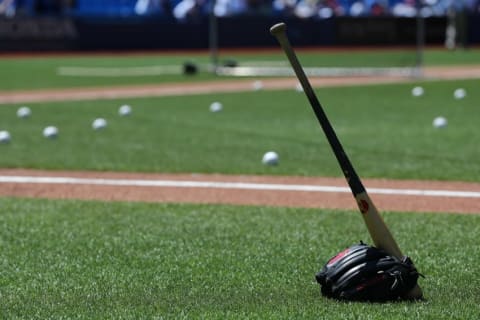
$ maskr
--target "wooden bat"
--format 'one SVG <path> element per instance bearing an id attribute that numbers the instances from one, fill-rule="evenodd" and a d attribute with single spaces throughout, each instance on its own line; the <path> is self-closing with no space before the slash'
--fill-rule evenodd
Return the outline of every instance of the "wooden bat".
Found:
<path id="1" fill-rule="evenodd" d="M 400 259 L 404 256 L 383 219 L 374 205 L 360 179 L 345 152 L 334 130 L 314 92 L 294 51 L 287 37 L 285 23 L 278 23 L 270 28 L 270 32 L 278 41 L 286 55 L 306 95 L 334 153 L 357 203 L 370 235 L 376 247 L 384 250 L 391 255 Z M 420 299 L 422 296 L 422 291 L 418 285 L 408 295 L 409 298 Z"/>

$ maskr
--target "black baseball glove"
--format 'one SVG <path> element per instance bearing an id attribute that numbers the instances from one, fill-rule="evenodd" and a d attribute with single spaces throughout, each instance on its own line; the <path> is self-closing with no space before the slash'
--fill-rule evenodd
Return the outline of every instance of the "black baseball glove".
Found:
<path id="1" fill-rule="evenodd" d="M 363 301 L 390 301 L 404 298 L 409 291 L 414 288 L 420 275 L 409 258 L 405 257 L 401 260 L 388 254 L 384 251 L 367 245 L 362 242 L 346 249 L 330 259 L 327 263 L 316 276 L 316 280 L 321 286 L 321 292 L 325 296 L 342 300 Z"/>

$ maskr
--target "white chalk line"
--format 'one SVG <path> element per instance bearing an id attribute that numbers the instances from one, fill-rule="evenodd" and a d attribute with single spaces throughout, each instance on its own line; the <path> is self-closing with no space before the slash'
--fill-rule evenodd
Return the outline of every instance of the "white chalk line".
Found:
<path id="1" fill-rule="evenodd" d="M 172 74 L 182 74 L 182 66 L 178 65 L 166 66 L 160 65 L 162 66 L 129 67 L 67 67 L 65 66 L 57 68 L 57 74 L 62 76 L 91 77 L 107 77 L 130 76 L 152 76 Z"/>
<path id="2" fill-rule="evenodd" d="M 344 187 L 321 185 L 276 184 L 268 183 L 221 182 L 207 181 L 188 181 L 164 180 L 115 179 L 84 178 L 64 177 L 44 177 L 22 176 L 0 176 L 0 183 L 33 184 L 62 184 L 85 185 L 116 186 L 156 187 L 195 188 L 237 189 L 249 190 L 284 191 L 316 192 L 331 193 L 351 193 L 350 188 Z M 390 195 L 411 196 L 445 197 L 468 198 L 480 198 L 480 192 L 470 191 L 439 190 L 409 189 L 379 188 L 368 188 L 368 194 Z"/>

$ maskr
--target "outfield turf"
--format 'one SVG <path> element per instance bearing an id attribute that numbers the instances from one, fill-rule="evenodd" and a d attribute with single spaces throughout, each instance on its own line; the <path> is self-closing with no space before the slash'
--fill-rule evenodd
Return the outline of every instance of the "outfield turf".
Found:
<path id="1" fill-rule="evenodd" d="M 328 258 L 344 247 L 363 239 L 368 241 L 368 235 L 357 212 L 327 210 L 229 206 L 118 203 L 3 199 L 0 203 L 1 244 L 2 248 L 0 276 L 0 310 L 4 319 L 48 318 L 107 319 L 170 318 L 235 319 L 241 318 L 268 319 L 474 319 L 478 317 L 479 278 L 478 259 L 480 252 L 477 239 L 480 229 L 480 217 L 442 214 L 410 214 L 386 213 L 385 217 L 403 249 L 411 255 L 426 278 L 419 280 L 426 294 L 426 301 L 379 304 L 339 303 L 321 297 L 313 276 Z"/>
<path id="2" fill-rule="evenodd" d="M 19 104 L 0 107 L 0 129 L 11 131 L 12 143 L 1 146 L 0 167 L 15 167 L 57 169 L 159 172 L 187 172 L 324 176 L 342 176 L 341 172 L 305 97 L 293 89 L 282 91 L 267 91 L 156 98 L 30 104 L 33 113 L 30 119 L 18 119 L 15 114 Z M 352 161 L 362 177 L 480 181 L 480 163 L 473 160 L 480 158 L 478 120 L 480 113 L 477 102 L 480 98 L 476 80 L 464 81 L 424 82 L 425 96 L 417 98 L 411 96 L 412 84 L 347 87 L 318 89 L 317 93 L 337 133 Z M 261 166 L 261 156 L 268 150 L 279 152 L 281 165 L 276 167 Z M 58 126 L 60 133 L 58 139 L 50 141 L 41 136 L 42 128 L 48 125 Z M 110 125 L 103 131 L 97 132 L 90 129 L 91 122 L 98 117 L 105 117 Z M 122 103 L 131 103 L 134 112 L 128 117 L 119 117 L 116 111 Z M 449 127 L 439 130 L 432 127 L 433 118 L 441 115 L 448 119 Z M 463 86 L 467 91 L 467 98 L 455 101 L 452 91 Z M 220 100 L 224 106 L 223 112 L 209 113 L 209 104 Z"/>

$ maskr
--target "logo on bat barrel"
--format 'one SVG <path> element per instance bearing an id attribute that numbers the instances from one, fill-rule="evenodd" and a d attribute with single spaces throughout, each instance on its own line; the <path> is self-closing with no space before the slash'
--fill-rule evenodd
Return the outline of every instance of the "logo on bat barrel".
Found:
<path id="1" fill-rule="evenodd" d="M 367 213 L 369 209 L 369 205 L 367 201 L 364 199 L 358 199 L 357 202 L 361 212 L 363 214 Z"/>

